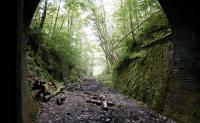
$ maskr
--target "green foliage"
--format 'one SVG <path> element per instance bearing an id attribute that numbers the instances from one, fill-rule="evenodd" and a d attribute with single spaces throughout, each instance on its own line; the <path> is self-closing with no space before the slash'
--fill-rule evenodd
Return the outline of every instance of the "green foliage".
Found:
<path id="1" fill-rule="evenodd" d="M 31 40 L 28 44 L 29 49 L 28 50 L 28 57 L 27 57 L 29 69 L 33 72 L 32 73 L 41 78 L 52 81 L 56 81 L 63 82 L 67 80 L 73 81 L 86 73 L 84 70 L 80 70 L 79 66 L 80 63 L 78 58 L 80 58 L 78 50 L 72 47 L 70 43 L 66 43 L 68 42 L 65 37 L 64 38 L 62 34 L 55 35 L 55 37 L 51 38 L 45 35 L 43 35 L 37 31 L 33 30 L 34 31 L 30 31 L 29 36 Z M 39 40 L 40 42 L 36 44 L 32 42 Z M 35 50 L 35 52 L 33 47 L 35 44 Z"/>
<path id="2" fill-rule="evenodd" d="M 118 59 L 114 66 L 112 77 L 112 84 L 115 89 L 119 90 L 125 94 L 134 98 L 139 101 L 142 101 L 158 111 L 162 110 L 164 100 L 167 78 L 169 74 L 168 72 L 169 67 L 170 53 L 168 52 L 168 48 L 171 47 L 171 44 L 166 44 L 162 46 L 157 46 L 147 49 L 142 50 L 142 46 L 152 43 L 158 39 L 162 38 L 171 33 L 170 27 L 167 18 L 161 8 L 158 2 L 154 0 L 145 0 L 141 1 L 137 0 L 123 0 L 119 7 L 114 14 L 116 26 L 115 31 L 114 29 L 113 34 L 114 39 L 123 39 L 120 43 L 116 49 L 116 51 L 120 54 Z M 165 56 L 163 57 L 162 53 L 165 53 Z M 136 44 L 134 46 L 134 38 Z M 128 15 L 132 15 L 132 17 Z"/>
<path id="3" fill-rule="evenodd" d="M 161 10 L 161 8 L 156 0 L 146 0 L 142 1 L 134 0 L 125 0 L 121 1 L 113 16 L 115 24 L 113 24 L 114 29 L 109 29 L 112 24 L 107 23 L 108 18 L 102 1 L 82 0 L 68 0 L 63 2 L 64 3 L 61 7 L 59 1 L 49 1 L 48 3 L 47 14 L 45 19 L 44 26 L 42 30 L 39 29 L 40 19 L 42 15 L 44 1 L 39 6 L 36 11 L 32 21 L 30 34 L 29 35 L 30 40 L 29 44 L 31 53 L 30 51 L 29 57 L 33 60 L 29 63 L 32 64 L 31 70 L 35 73 L 45 78 L 49 77 L 58 81 L 65 81 L 66 78 L 73 81 L 79 76 L 87 75 L 93 68 L 92 63 L 93 61 L 88 54 L 92 54 L 92 49 L 96 49 L 88 44 L 84 36 L 83 28 L 85 24 L 91 27 L 95 30 L 100 42 L 100 46 L 106 57 L 107 65 L 109 71 L 116 70 L 120 70 L 125 67 L 130 63 L 134 61 L 140 60 L 144 57 L 146 53 L 137 53 L 141 46 L 150 42 L 166 33 L 169 28 L 168 22 L 162 11 L 154 15 L 153 14 L 159 10 Z M 105 78 L 106 81 L 112 73 L 108 73 L 104 71 L 101 75 L 101 78 Z M 81 13 L 87 14 L 85 18 L 82 18 Z M 127 35 L 133 28 L 137 28 L 133 32 Z M 158 30 L 164 28 L 162 35 Z M 146 22 L 139 26 L 144 20 Z M 152 14 L 153 17 L 149 18 Z M 123 41 L 119 41 L 123 38 Z"/>
<path id="4" fill-rule="evenodd" d="M 139 52 L 141 48 L 141 46 L 148 44 L 156 40 L 165 36 L 171 32 L 167 18 L 162 10 L 162 9 L 157 1 L 153 0 L 154 1 L 146 0 L 142 1 L 134 0 L 133 1 L 127 0 L 123 0 L 125 1 L 121 1 L 121 3 L 119 7 L 115 12 L 113 18 L 114 16 L 115 23 L 117 24 L 115 30 L 113 31 L 116 36 L 112 36 L 116 38 L 121 39 L 123 38 L 119 38 L 124 35 L 125 36 L 116 50 L 120 53 L 118 60 L 114 66 L 114 68 L 113 72 L 117 75 L 122 69 L 127 68 L 130 63 L 135 63 L 142 60 L 146 58 L 146 52 Z M 136 45 L 134 45 L 134 37 L 136 41 Z M 134 27 L 130 28 L 131 27 L 131 23 L 129 22 L 132 22 L 133 26 Z M 130 30 L 135 29 L 132 34 Z M 142 67 L 137 67 L 139 68 L 134 68 L 137 69 L 142 69 Z M 134 18 L 129 17 L 130 13 L 133 17 Z"/>
<path id="5" fill-rule="evenodd" d="M 142 26 L 138 32 L 137 39 L 137 40 L 142 43 L 139 45 L 151 42 L 153 40 L 164 37 L 166 33 L 171 33 L 170 27 L 168 21 L 168 20 L 164 13 L 162 11 L 158 13 L 149 18 Z"/>
<path id="6" fill-rule="evenodd" d="M 163 12 L 159 12 L 161 13 L 158 13 L 154 15 L 149 19 L 148 19 L 147 23 L 144 23 L 143 25 L 143 29 L 142 27 L 143 33 L 144 33 L 148 34 L 153 32 L 153 31 L 158 29 L 162 27 L 169 28 L 168 21 L 164 13 Z"/>
<path id="7" fill-rule="evenodd" d="M 80 0 L 73 0 L 63 1 L 64 3 L 62 6 L 60 3 L 61 1 L 48 1 L 47 6 L 46 12 L 47 12 L 45 19 L 43 29 L 38 28 L 42 21 L 41 19 L 42 13 L 44 10 L 44 0 L 42 0 L 36 10 L 31 24 L 31 29 L 28 33 L 29 40 L 28 45 L 28 53 L 27 57 L 28 63 L 28 67 L 34 75 L 49 81 L 55 81 L 62 82 L 75 81 L 78 77 L 85 76 L 88 71 L 87 58 L 86 54 L 82 54 L 83 50 L 82 45 L 80 41 L 83 35 L 82 30 L 81 32 L 82 27 L 85 22 L 81 17 L 80 19 L 81 12 L 85 11 L 87 5 L 84 1 Z"/>
<path id="8" fill-rule="evenodd" d="M 131 62 L 131 60 L 129 56 L 129 54 L 131 53 L 127 52 L 123 55 L 122 54 L 122 58 L 121 56 L 120 58 L 117 63 L 116 63 L 114 67 L 114 71 L 118 71 L 122 69 L 124 66 L 125 68 L 127 64 Z"/>
<path id="9" fill-rule="evenodd" d="M 116 67 L 113 72 L 112 80 L 113 82 L 113 86 L 118 90 L 122 91 L 123 93 L 128 95 L 140 101 L 142 101 L 150 106 L 156 110 L 160 111 L 162 108 L 165 94 L 166 84 L 168 80 L 167 79 L 169 75 L 169 68 L 170 52 L 167 50 L 172 46 L 169 42 L 168 44 L 160 45 L 153 47 L 149 49 L 139 51 L 134 53 L 130 53 L 125 57 L 122 60 Z M 165 57 L 163 57 L 162 53 L 165 53 Z"/>
<path id="10" fill-rule="evenodd" d="M 117 48 L 117 52 L 121 53 L 121 50 L 125 50 L 134 51 L 134 48 L 137 48 L 143 45 L 147 44 L 156 39 L 163 37 L 166 33 L 170 33 L 171 31 L 169 27 L 168 21 L 167 18 L 162 10 L 162 8 L 156 0 L 146 0 L 142 1 L 136 0 L 125 0 L 120 2 L 120 6 L 119 7 L 115 12 L 113 16 L 114 20 L 116 24 L 113 34 L 114 39 L 122 39 L 123 36 L 126 36 Z M 133 33 L 129 33 L 133 30 L 134 29 Z M 134 43 L 134 38 L 135 40 L 136 46 Z"/>
<path id="11" fill-rule="evenodd" d="M 107 85 L 108 86 L 112 86 L 113 82 L 112 84 L 112 74 L 108 69 L 107 67 L 101 74 L 97 76 L 97 79 L 101 81 L 102 83 Z"/>

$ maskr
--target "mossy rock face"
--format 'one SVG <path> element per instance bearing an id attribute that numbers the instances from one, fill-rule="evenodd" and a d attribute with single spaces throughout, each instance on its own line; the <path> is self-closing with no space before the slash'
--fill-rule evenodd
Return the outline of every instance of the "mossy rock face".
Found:
<path id="1" fill-rule="evenodd" d="M 38 105 L 36 101 L 32 98 L 32 96 L 31 92 L 25 92 L 27 93 L 23 93 L 22 96 L 22 115 L 23 123 L 30 123 L 34 120 L 35 120 L 37 112 L 38 112 Z"/>
<path id="2" fill-rule="evenodd" d="M 200 92 L 195 92 L 184 90 L 176 89 L 174 88 L 175 84 L 181 84 L 173 79 L 171 79 L 172 75 L 170 72 L 171 71 L 172 55 L 171 51 L 173 46 L 171 42 L 160 44 L 158 44 L 144 49 L 139 51 L 132 52 L 128 52 L 124 60 L 125 61 L 121 60 L 119 65 L 114 69 L 112 79 L 114 88 L 135 99 L 141 101 L 149 106 L 153 109 L 164 114 L 165 115 L 170 117 L 175 120 L 179 123 L 200 123 L 200 104 L 199 106 Z M 196 81 L 191 81 L 193 82 L 188 84 L 198 85 Z M 169 97 L 171 94 L 172 98 Z"/>
<path id="3" fill-rule="evenodd" d="M 168 79 L 170 75 L 169 71 L 170 67 L 171 49 L 172 45 L 171 43 L 168 43 L 164 44 L 160 44 L 156 46 L 143 50 L 135 52 L 129 53 L 130 57 L 128 57 L 123 61 L 121 61 L 120 65 L 114 70 L 112 80 L 113 78 L 114 86 L 115 88 L 136 99 L 145 103 L 150 106 L 154 109 L 158 111 L 162 111 L 167 87 Z M 130 62 L 127 62 L 127 58 L 129 58 L 128 61 Z"/>
<path id="4" fill-rule="evenodd" d="M 38 103 L 34 99 L 32 93 L 31 87 L 30 85 L 30 81 L 28 81 L 28 77 L 29 77 L 27 72 L 25 70 L 22 75 L 21 92 L 21 105 L 20 109 L 21 107 L 22 117 L 23 123 L 31 123 L 36 117 L 36 115 L 38 111 Z M 24 64 L 23 68 L 25 66 Z"/>
<path id="5" fill-rule="evenodd" d="M 185 101 L 185 102 L 179 99 L 180 100 L 176 100 L 176 98 L 169 98 L 164 107 L 164 111 L 163 112 L 165 115 L 170 117 L 174 119 L 179 123 L 179 122 L 182 123 L 199 123 L 200 121 L 200 105 L 197 103 L 192 102 L 188 101 Z"/>
<path id="6" fill-rule="evenodd" d="M 163 114 L 172 118 L 178 122 L 176 123 L 199 123 L 200 121 L 199 113 L 198 111 L 194 113 L 191 112 L 187 113 L 180 112 L 177 110 L 172 109 L 172 107 L 168 105 L 165 105 Z M 193 109 L 195 110 L 199 110 L 200 108 L 196 108 L 198 109 Z"/>

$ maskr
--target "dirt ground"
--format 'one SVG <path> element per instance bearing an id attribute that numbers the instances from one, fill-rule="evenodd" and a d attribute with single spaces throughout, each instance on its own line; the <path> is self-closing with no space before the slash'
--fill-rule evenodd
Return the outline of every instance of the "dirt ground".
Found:
<path id="1" fill-rule="evenodd" d="M 107 87 L 102 84 L 97 80 L 89 78 L 81 78 L 78 82 L 67 86 L 64 90 L 64 94 L 61 93 L 56 96 L 46 103 L 41 101 L 39 103 L 39 110 L 38 114 L 36 118 L 37 120 L 33 123 L 107 123 L 105 122 L 112 123 L 175 123 L 174 121 L 166 117 L 156 113 L 140 103 L 133 99 L 127 97 Z M 108 105 L 107 111 L 100 105 L 94 104 L 96 103 L 87 102 L 87 100 L 91 100 L 91 98 L 98 100 L 99 94 L 105 94 L 107 103 L 108 101 L 115 103 L 112 107 Z M 65 99 L 61 105 L 57 105 L 56 100 L 62 95 L 64 95 Z"/>

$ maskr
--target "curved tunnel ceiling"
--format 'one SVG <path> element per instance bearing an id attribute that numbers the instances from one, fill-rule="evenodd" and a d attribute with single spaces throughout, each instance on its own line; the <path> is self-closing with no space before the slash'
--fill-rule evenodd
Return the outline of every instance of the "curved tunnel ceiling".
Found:
<path id="1" fill-rule="evenodd" d="M 189 0 L 158 0 L 167 16 L 171 26 L 172 30 L 175 28 L 183 27 L 184 26 L 197 27 L 198 21 L 198 17 L 199 13 L 198 12 L 199 8 L 197 2 L 198 1 L 193 0 L 187 1 Z"/>

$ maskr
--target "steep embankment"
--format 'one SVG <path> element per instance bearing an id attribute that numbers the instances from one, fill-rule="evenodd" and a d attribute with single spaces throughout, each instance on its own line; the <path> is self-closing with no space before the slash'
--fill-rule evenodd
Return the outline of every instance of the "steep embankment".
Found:
<path id="1" fill-rule="evenodd" d="M 171 56 L 172 44 L 169 36 L 166 37 L 158 40 L 154 42 L 142 47 L 139 50 L 132 52 L 131 51 L 115 69 L 113 74 L 113 78 L 114 86 L 115 88 L 132 97 L 147 104 L 157 111 L 161 111 L 163 110 L 164 102 L 166 95 L 167 87 L 170 83 L 170 66 Z"/>
<path id="2" fill-rule="evenodd" d="M 199 95 L 198 86 L 196 83 L 198 80 L 194 77 L 192 75 L 191 69 L 184 68 L 187 63 L 185 59 L 187 55 L 190 56 L 192 54 L 186 54 L 180 53 L 183 59 L 177 59 L 177 55 L 172 57 L 173 53 L 177 53 L 177 45 L 175 49 L 172 43 L 172 39 L 168 36 L 163 38 L 149 44 L 143 47 L 140 47 L 139 50 L 127 53 L 127 57 L 124 58 L 116 67 L 113 73 L 113 84 L 115 88 L 135 99 L 144 102 L 155 110 L 160 112 L 171 117 L 179 122 L 188 123 L 188 122 L 195 123 L 199 123 Z M 181 70 L 177 70 L 176 64 L 173 59 L 180 60 L 179 66 L 181 66 Z"/>
<path id="3" fill-rule="evenodd" d="M 37 30 L 30 30 L 25 36 L 25 42 L 27 42 L 26 49 L 24 49 L 25 55 L 23 55 L 24 57 L 22 69 L 24 70 L 25 74 L 23 74 L 22 95 L 22 112 L 23 122 L 27 123 L 30 122 L 34 118 L 38 111 L 38 103 L 39 102 L 34 99 L 34 94 L 32 91 L 31 87 L 34 82 L 35 82 L 34 79 L 36 79 L 44 81 L 51 85 L 51 86 L 56 87 L 59 85 L 61 85 L 75 81 L 75 80 L 85 73 L 83 69 L 80 70 L 78 66 L 80 64 L 73 59 L 78 56 L 78 53 L 72 48 L 70 44 L 64 44 L 66 45 L 61 48 L 66 49 L 66 51 L 64 51 L 60 48 L 55 47 L 54 42 L 57 42 L 54 40 L 62 40 L 57 37 L 51 38 L 41 33 Z M 50 89 L 47 91 L 51 91 Z"/>
<path id="4" fill-rule="evenodd" d="M 27 54 L 27 65 L 30 72 L 34 77 L 38 77 L 41 79 L 45 81 L 58 82 L 64 83 L 76 80 L 79 77 L 85 73 L 84 69 L 79 68 L 79 60 L 76 58 L 79 58 L 79 55 L 75 48 L 72 47 L 70 43 L 66 44 L 59 48 L 55 43 L 60 41 L 65 40 L 60 37 L 50 37 L 37 31 L 38 30 L 31 30 L 28 35 L 29 39 L 27 46 L 28 49 Z"/>

